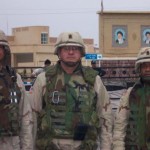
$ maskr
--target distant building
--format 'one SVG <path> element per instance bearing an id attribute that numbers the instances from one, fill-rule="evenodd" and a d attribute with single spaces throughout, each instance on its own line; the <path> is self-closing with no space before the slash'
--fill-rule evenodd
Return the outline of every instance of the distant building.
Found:
<path id="1" fill-rule="evenodd" d="M 103 56 L 103 58 L 107 57 L 112 58 L 112 57 L 120 59 L 121 57 L 125 58 L 136 57 L 139 49 L 142 47 L 146 46 L 150 46 L 150 43 L 146 42 L 145 43 L 146 37 L 146 33 L 150 33 L 150 11 L 104 11 L 103 9 L 103 12 L 98 12 L 99 18 L 99 40 L 100 52 Z M 122 33 L 124 41 L 120 44 L 116 43 L 117 37 L 117 33 Z"/>
<path id="2" fill-rule="evenodd" d="M 150 42 L 145 42 L 148 35 L 147 33 L 150 33 L 150 11 L 106 11 L 102 10 L 101 12 L 98 12 L 99 18 L 99 43 L 100 49 L 99 53 L 101 53 L 103 57 L 101 58 L 103 59 L 96 63 L 99 63 L 101 67 L 106 73 L 102 78 L 102 80 L 109 94 L 110 98 L 112 104 L 113 112 L 117 112 L 116 111 L 119 105 L 120 98 L 127 88 L 133 86 L 138 77 L 138 75 L 135 71 L 135 61 L 138 53 L 141 47 L 150 46 Z M 118 36 L 122 38 L 122 40 L 118 41 L 117 40 Z M 114 114 L 115 117 L 115 113 L 112 114 Z"/>
<path id="3" fill-rule="evenodd" d="M 104 11 L 103 9 L 103 12 L 98 12 L 99 18 L 99 25 L 100 23 L 99 30 L 99 43 L 100 49 L 99 53 L 101 53 L 103 57 L 102 58 L 99 63 L 103 69 L 103 66 L 107 68 L 105 77 L 113 78 L 125 80 L 125 78 L 128 80 L 134 81 L 136 75 L 134 69 L 135 61 L 138 53 L 141 47 L 150 46 L 150 42 L 145 42 L 147 33 L 150 33 L 150 11 Z M 116 40 L 118 37 L 118 33 L 121 33 L 121 35 L 124 40 L 123 42 L 119 44 Z"/>
<path id="4" fill-rule="evenodd" d="M 12 29 L 12 35 L 7 37 L 9 38 L 8 39 L 12 53 L 11 52 L 12 58 L 12 66 L 17 67 L 27 67 L 25 66 L 31 67 L 42 66 L 44 62 L 46 59 L 50 59 L 52 63 L 51 65 L 55 64 L 57 60 L 58 60 L 56 55 L 52 54 L 54 53 L 54 45 L 56 41 L 57 37 L 52 37 L 49 32 L 49 27 L 47 26 L 29 26 L 25 27 L 17 27 Z M 94 53 L 94 41 L 93 39 L 85 38 L 83 39 L 86 46 L 86 49 L 87 53 Z M 86 64 L 88 63 L 83 59 L 83 63 Z M 90 61 L 89 64 L 90 66 Z"/>

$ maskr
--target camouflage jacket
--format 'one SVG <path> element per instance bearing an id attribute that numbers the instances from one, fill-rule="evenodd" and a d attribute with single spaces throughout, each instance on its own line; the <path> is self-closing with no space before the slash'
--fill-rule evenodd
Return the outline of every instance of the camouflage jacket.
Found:
<path id="1" fill-rule="evenodd" d="M 31 126 L 26 127 L 28 126 L 27 125 L 29 121 L 26 120 L 29 120 L 29 117 L 27 112 L 29 111 L 29 105 L 28 101 L 29 102 L 27 98 L 26 97 L 25 88 L 20 75 L 18 73 L 17 75 L 17 84 L 20 89 L 21 93 L 21 99 L 19 105 L 19 112 L 21 123 L 21 129 L 20 136 L 16 136 L 2 137 L 0 140 L 0 149 L 15 150 L 21 150 L 19 149 L 25 150 L 29 150 L 27 144 L 25 144 L 29 142 L 27 142 L 29 138 L 29 136 L 30 134 L 27 135 L 27 131 L 29 133 L 31 133 L 31 130 L 27 129 L 27 128 Z"/>
<path id="2" fill-rule="evenodd" d="M 149 150 L 149 141 L 146 141 L 146 135 L 147 137 L 150 132 L 149 131 L 149 127 L 146 128 L 146 124 L 150 122 L 145 120 L 150 118 L 146 115 L 149 111 L 149 95 L 150 97 L 149 90 L 149 85 L 144 85 L 140 80 L 132 87 L 134 88 L 129 88 L 125 94 L 121 97 L 120 104 L 115 120 L 113 136 L 113 149 L 116 150 L 128 150 L 132 149 L 141 150 Z"/>
<path id="3" fill-rule="evenodd" d="M 109 150 L 111 149 L 112 137 L 112 114 L 110 102 L 108 93 L 107 92 L 105 87 L 102 82 L 100 77 L 97 75 L 95 79 L 94 88 L 94 89 L 97 94 L 97 105 L 96 103 L 97 110 L 97 114 L 100 120 L 101 131 L 99 137 L 100 135 L 100 144 L 101 150 Z M 33 91 L 34 96 L 33 101 L 33 106 L 32 106 L 34 111 L 36 112 L 40 112 L 42 109 L 42 99 L 45 93 L 46 89 L 46 81 L 45 72 L 42 72 L 37 78 L 34 84 Z"/>
<path id="4" fill-rule="evenodd" d="M 125 142 L 126 130 L 128 122 L 129 114 L 129 96 L 132 89 L 133 88 L 129 88 L 123 95 L 120 100 L 120 104 L 118 108 L 114 123 L 113 136 L 113 150 L 125 150 Z"/>

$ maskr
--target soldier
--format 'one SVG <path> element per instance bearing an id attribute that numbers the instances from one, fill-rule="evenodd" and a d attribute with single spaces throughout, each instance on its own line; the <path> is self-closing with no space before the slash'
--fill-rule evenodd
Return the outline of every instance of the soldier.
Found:
<path id="1" fill-rule="evenodd" d="M 38 75 L 33 87 L 34 99 L 34 109 L 38 114 L 38 124 L 36 142 L 36 146 L 38 150 L 45 150 L 43 149 L 52 150 L 97 150 L 99 141 L 100 143 L 101 150 L 111 150 L 112 130 L 112 120 L 111 107 L 108 94 L 105 88 L 97 71 L 95 71 L 90 67 L 86 67 L 82 66 L 81 61 L 82 58 L 85 54 L 85 47 L 82 38 L 78 32 L 62 32 L 59 36 L 55 45 L 55 53 L 59 59 L 56 65 L 52 66 L 45 72 Z M 44 100 L 41 98 L 44 97 Z"/>
<path id="2" fill-rule="evenodd" d="M 98 75 L 101 77 L 105 75 L 106 73 L 101 67 L 97 67 L 96 64 L 96 60 L 92 60 L 91 62 L 91 66 L 94 70 L 98 71 Z"/>
<path id="3" fill-rule="evenodd" d="M 10 50 L 5 34 L 1 29 L 0 31 L 0 150 L 29 150 L 26 143 L 27 143 L 30 134 L 29 133 L 27 138 L 26 134 L 27 136 L 26 132 L 31 133 L 31 129 L 29 125 L 29 117 L 27 112 L 29 111 L 30 106 L 27 100 L 25 101 L 24 102 L 25 96 L 25 89 L 23 83 L 19 74 L 16 74 L 14 70 L 10 67 L 11 57 Z M 22 129 L 22 134 L 21 135 L 21 130 L 19 129 Z M 22 124 L 22 128 L 21 127 Z"/>
<path id="4" fill-rule="evenodd" d="M 47 67 L 51 65 L 51 61 L 48 59 L 47 58 L 44 62 L 44 64 L 43 68 L 39 68 L 34 70 L 31 76 L 34 77 L 36 77 L 41 73 L 46 70 Z"/>
<path id="5" fill-rule="evenodd" d="M 113 138 L 113 149 L 116 150 L 150 150 L 150 47 L 145 47 L 140 50 L 135 64 L 135 68 L 136 70 L 139 74 L 139 80 L 135 83 L 133 87 L 128 89 L 126 93 L 122 96 L 118 110 L 118 112 L 115 120 Z"/>
<path id="6" fill-rule="evenodd" d="M 51 65 L 51 61 L 48 59 L 47 58 L 44 62 L 44 68 L 46 68 L 46 67 Z"/>

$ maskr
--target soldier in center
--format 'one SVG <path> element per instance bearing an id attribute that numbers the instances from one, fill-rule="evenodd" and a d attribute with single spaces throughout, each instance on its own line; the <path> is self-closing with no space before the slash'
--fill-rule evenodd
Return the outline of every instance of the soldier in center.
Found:
<path id="1" fill-rule="evenodd" d="M 108 94 L 97 71 L 94 70 L 90 67 L 86 67 L 82 65 L 81 60 L 85 53 L 85 46 L 82 38 L 78 32 L 62 32 L 59 36 L 55 45 L 55 49 L 54 54 L 58 56 L 59 59 L 56 65 L 49 67 L 46 72 L 41 73 L 37 78 L 33 86 L 34 100 L 33 110 L 36 112 L 37 116 L 36 149 L 39 150 L 98 150 L 99 148 L 102 150 L 111 150 L 112 130 L 112 119 L 111 106 Z"/>

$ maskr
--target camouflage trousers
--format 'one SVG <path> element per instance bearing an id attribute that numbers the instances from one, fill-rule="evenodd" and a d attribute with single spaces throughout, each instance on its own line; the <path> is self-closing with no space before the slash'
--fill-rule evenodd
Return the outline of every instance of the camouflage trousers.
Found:
<path id="1" fill-rule="evenodd" d="M 86 147 L 83 148 L 81 145 L 82 145 L 81 141 L 76 141 L 69 139 L 53 139 L 51 144 L 47 147 L 43 149 L 44 148 L 36 149 L 37 150 L 100 150 L 100 148 L 96 146 L 96 147 L 89 148 L 88 146 L 88 148 Z"/>
<path id="2" fill-rule="evenodd" d="M 20 150 L 20 141 L 18 136 L 13 136 L 9 137 L 0 137 L 0 150 Z"/>
<path id="3" fill-rule="evenodd" d="M 75 141 L 68 139 L 53 139 L 50 145 L 50 147 L 49 145 L 46 149 L 45 147 L 44 150 L 81 150 L 79 148 L 81 144 L 81 141 Z M 35 150 L 43 150 L 41 149 L 35 148 L 37 149 Z"/>

